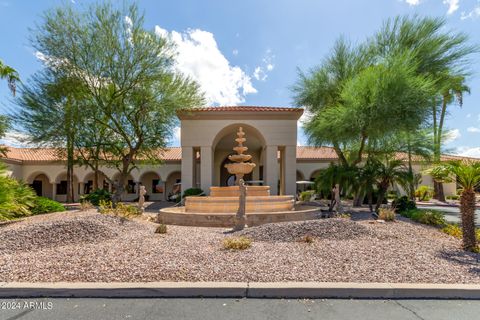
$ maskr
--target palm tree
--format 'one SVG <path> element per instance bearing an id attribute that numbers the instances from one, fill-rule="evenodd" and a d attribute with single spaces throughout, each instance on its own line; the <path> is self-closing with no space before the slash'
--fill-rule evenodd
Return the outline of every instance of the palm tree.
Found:
<path id="1" fill-rule="evenodd" d="M 476 202 L 475 195 L 475 190 L 480 184 L 480 162 L 464 161 L 454 161 L 438 166 L 433 169 L 439 173 L 449 174 L 456 176 L 456 181 L 462 188 L 460 204 L 461 219 L 462 223 L 463 243 L 463 247 L 465 250 L 472 251 L 477 249 L 475 230 L 475 206 Z"/>
<path id="2" fill-rule="evenodd" d="M 16 70 L 9 66 L 4 64 L 0 59 L 0 79 L 6 79 L 8 83 L 8 87 L 14 96 L 16 92 L 16 82 L 19 81 L 19 76 Z"/>
<path id="3" fill-rule="evenodd" d="M 377 162 L 378 169 L 377 174 L 377 179 L 378 197 L 376 206 L 374 211 L 378 211 L 384 199 L 389 187 L 393 187 L 395 183 L 400 182 L 404 180 L 408 177 L 408 171 L 403 161 L 399 159 L 395 159 L 387 158 L 385 162 Z"/>

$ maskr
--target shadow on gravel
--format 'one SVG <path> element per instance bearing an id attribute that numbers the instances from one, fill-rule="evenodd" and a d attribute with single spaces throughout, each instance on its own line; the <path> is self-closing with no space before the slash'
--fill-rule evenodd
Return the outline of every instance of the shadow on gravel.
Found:
<path id="1" fill-rule="evenodd" d="M 475 275 L 480 276 L 480 254 L 470 252 L 462 251 L 453 251 L 451 250 L 447 251 L 445 250 L 440 252 L 440 255 L 442 258 L 451 262 L 469 267 L 469 272 Z"/>

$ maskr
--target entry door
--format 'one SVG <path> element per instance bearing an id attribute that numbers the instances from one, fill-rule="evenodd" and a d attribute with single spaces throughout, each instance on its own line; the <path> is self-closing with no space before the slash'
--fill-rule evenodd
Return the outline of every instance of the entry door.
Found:
<path id="1" fill-rule="evenodd" d="M 37 195 L 38 196 L 42 196 L 42 181 L 40 180 L 34 180 L 31 186 L 35 191 Z"/>

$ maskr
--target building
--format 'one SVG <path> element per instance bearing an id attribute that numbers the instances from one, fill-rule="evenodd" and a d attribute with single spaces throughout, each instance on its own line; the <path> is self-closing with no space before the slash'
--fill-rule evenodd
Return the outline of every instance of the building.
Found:
<path id="1" fill-rule="evenodd" d="M 252 155 L 252 161 L 257 164 L 253 172 L 244 179 L 271 186 L 271 194 L 295 194 L 297 190 L 297 181 L 314 179 L 319 170 L 338 160 L 337 156 L 333 149 L 328 147 L 313 147 L 297 146 L 297 123 L 304 110 L 299 108 L 291 108 L 237 106 L 233 107 L 208 107 L 178 112 L 181 128 L 181 147 L 169 148 L 158 153 L 163 161 L 161 165 L 140 165 L 131 172 L 123 199 L 127 201 L 137 199 L 138 184 L 144 185 L 150 200 L 165 200 L 177 189 L 180 182 L 183 189 L 198 187 L 208 193 L 210 186 L 225 186 L 233 181 L 224 166 L 235 145 L 236 133 L 241 126 L 246 133 L 248 153 Z M 37 194 L 60 201 L 66 201 L 66 171 L 65 162 L 58 157 L 56 150 L 47 148 L 16 148 L 10 147 L 6 158 L 0 159 L 8 165 L 9 174 L 18 179 L 25 181 L 35 189 Z M 93 171 L 85 167 L 74 168 L 74 188 L 75 200 L 91 191 L 93 182 Z M 114 168 L 101 167 L 99 185 L 111 191 L 112 187 L 108 180 L 115 181 L 118 173 Z M 445 194 L 455 194 L 456 189 L 455 183 L 445 184 Z M 422 185 L 433 185 L 431 177 L 423 174 Z M 414 167 L 415 172 L 422 172 L 424 167 L 418 162 Z M 459 157 L 445 156 L 444 160 L 459 159 Z"/>

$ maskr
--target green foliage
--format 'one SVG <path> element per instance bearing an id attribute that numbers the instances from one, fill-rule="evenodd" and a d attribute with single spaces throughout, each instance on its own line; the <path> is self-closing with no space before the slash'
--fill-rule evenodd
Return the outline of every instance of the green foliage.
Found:
<path id="1" fill-rule="evenodd" d="M 309 201 L 314 194 L 316 192 L 313 190 L 306 190 L 308 191 L 304 191 L 300 193 L 300 200 L 303 201 Z"/>
<path id="2" fill-rule="evenodd" d="M 203 193 L 203 190 L 199 188 L 188 188 L 190 189 L 186 189 L 183 194 L 183 197 L 192 196 L 197 196 Z"/>
<path id="3" fill-rule="evenodd" d="M 0 220 L 8 220 L 25 216 L 32 215 L 30 210 L 34 205 L 34 201 L 36 197 L 35 192 L 27 185 L 12 178 L 6 176 L 6 167 L 0 162 Z"/>
<path id="4" fill-rule="evenodd" d="M 418 198 L 419 201 L 426 201 L 430 200 L 433 196 L 433 188 L 429 186 L 423 185 L 421 187 L 420 185 L 416 191 L 415 189 L 415 197 Z"/>
<path id="5" fill-rule="evenodd" d="M 30 209 L 32 214 L 37 215 L 35 214 L 40 214 L 56 212 L 61 212 L 65 211 L 65 207 L 60 203 L 56 201 L 43 197 L 36 197 L 33 202 L 33 207 Z"/>
<path id="6" fill-rule="evenodd" d="M 238 237 L 228 237 L 223 240 L 223 248 L 229 250 L 244 250 L 250 248 L 252 244 L 252 240 L 246 237 L 242 236 Z"/>
<path id="7" fill-rule="evenodd" d="M 459 200 L 460 198 L 460 196 L 458 195 L 450 195 L 445 197 L 447 198 L 445 199 L 450 200 Z"/>
<path id="8" fill-rule="evenodd" d="M 111 201 L 111 194 L 108 190 L 104 189 L 98 189 L 86 195 L 82 196 L 80 201 L 83 202 L 89 202 L 93 205 L 98 206 L 100 203 L 100 201 Z"/>
<path id="9" fill-rule="evenodd" d="M 401 215 L 411 219 L 412 220 L 424 224 L 436 226 L 440 226 L 441 227 L 446 225 L 447 223 L 445 219 L 444 214 L 440 211 L 428 209 L 411 209 L 413 210 L 404 211 L 400 213 Z"/>
<path id="10" fill-rule="evenodd" d="M 2 60 L 0 60 L 0 79 L 6 79 L 8 83 L 8 86 L 13 95 L 15 95 L 16 89 L 16 83 L 20 80 L 18 74 L 16 70 L 9 66 L 4 64 Z"/>
<path id="11" fill-rule="evenodd" d="M 396 212 L 401 214 L 408 211 L 416 209 L 416 205 L 414 201 L 410 200 L 407 196 L 402 196 L 392 202 L 392 207 L 396 209 L 395 210 Z"/>

